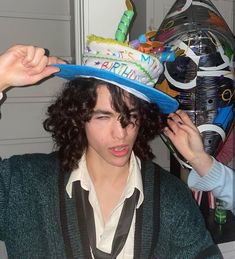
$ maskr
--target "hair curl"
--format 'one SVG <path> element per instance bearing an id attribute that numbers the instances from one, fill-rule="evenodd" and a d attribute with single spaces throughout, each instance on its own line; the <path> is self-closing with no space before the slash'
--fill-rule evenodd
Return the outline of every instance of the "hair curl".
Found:
<path id="1" fill-rule="evenodd" d="M 155 138 L 160 132 L 163 126 L 163 118 L 160 114 L 159 109 L 155 104 L 152 104 L 138 98 L 131 94 L 129 94 L 121 88 L 106 82 L 92 78 L 78 78 L 68 82 L 65 87 L 52 105 L 48 107 L 47 114 L 47 118 L 43 123 L 45 130 L 51 133 L 56 146 L 59 151 L 59 156 L 62 168 L 65 171 L 71 171 L 78 167 L 78 162 L 88 146 L 88 143 L 85 131 L 85 123 L 90 121 L 97 99 L 97 92 L 96 90 L 101 84 L 107 86 L 110 92 L 112 99 L 112 106 L 114 110 L 120 114 L 120 121 L 123 127 L 126 127 L 130 123 L 130 112 L 128 107 L 125 102 L 125 96 L 129 98 L 130 102 L 138 112 L 139 116 L 136 121 L 140 126 L 136 141 L 133 148 L 134 152 L 139 158 L 144 160 L 153 158 L 154 156 L 150 147 L 149 141 Z"/>

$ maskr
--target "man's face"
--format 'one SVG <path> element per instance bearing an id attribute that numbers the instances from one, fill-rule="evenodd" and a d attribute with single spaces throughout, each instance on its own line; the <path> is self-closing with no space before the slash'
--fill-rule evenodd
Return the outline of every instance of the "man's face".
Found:
<path id="1" fill-rule="evenodd" d="M 139 126 L 134 123 L 129 124 L 124 129 L 121 125 L 119 115 L 111 106 L 111 96 L 109 91 L 105 85 L 101 85 L 101 86 L 97 88 L 97 102 L 92 116 L 90 121 L 85 124 L 85 129 L 88 142 L 87 156 L 90 161 L 96 162 L 102 165 L 109 165 L 118 167 L 122 167 L 128 165 L 131 153 L 139 130 Z M 136 117 L 138 117 L 137 111 L 130 105 L 128 98 L 125 98 L 126 103 L 129 108 L 131 116 L 131 121 L 135 122 Z"/>

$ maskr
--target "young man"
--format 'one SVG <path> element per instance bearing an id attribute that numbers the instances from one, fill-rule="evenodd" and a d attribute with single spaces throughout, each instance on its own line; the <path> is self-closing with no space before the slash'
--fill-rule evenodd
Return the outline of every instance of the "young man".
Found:
<path id="1" fill-rule="evenodd" d="M 132 50 L 125 46 L 96 39 L 91 41 L 84 56 L 87 66 L 60 65 L 60 76 L 76 78 L 70 81 L 54 103 L 48 109 L 48 117 L 44 123 L 45 129 L 51 132 L 59 151 L 51 154 L 33 154 L 17 156 L 1 161 L 0 170 L 0 239 L 5 241 L 9 258 L 36 258 L 70 258 L 118 258 L 222 258 L 205 227 L 202 217 L 188 190 L 181 181 L 150 161 L 153 156 L 148 142 L 158 135 L 163 126 L 163 119 L 160 111 L 169 112 L 177 108 L 175 100 L 147 85 L 146 76 L 153 82 L 153 77 L 161 66 L 155 58 Z M 136 61 L 133 65 L 133 56 Z M 113 55 L 109 55 L 112 49 Z"/>

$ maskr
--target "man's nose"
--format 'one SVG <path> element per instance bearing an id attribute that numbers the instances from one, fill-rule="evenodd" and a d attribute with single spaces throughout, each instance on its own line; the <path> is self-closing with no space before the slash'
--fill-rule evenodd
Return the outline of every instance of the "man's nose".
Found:
<path id="1" fill-rule="evenodd" d="M 121 139 L 125 138 L 127 134 L 127 127 L 125 127 L 123 128 L 121 124 L 120 120 L 116 120 L 114 124 L 112 129 L 113 135 L 114 138 Z"/>

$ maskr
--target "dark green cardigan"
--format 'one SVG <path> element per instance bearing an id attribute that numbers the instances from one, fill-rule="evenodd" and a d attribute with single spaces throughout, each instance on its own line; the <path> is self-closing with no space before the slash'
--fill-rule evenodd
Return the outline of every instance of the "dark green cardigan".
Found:
<path id="1" fill-rule="evenodd" d="M 62 259 L 66 258 L 65 248 L 61 225 L 59 190 L 58 186 L 59 168 L 56 152 L 51 154 L 32 154 L 20 156 L 15 156 L 0 162 L 0 239 L 6 242 L 9 259 Z M 150 258 L 169 258 L 180 259 L 195 258 L 199 253 L 212 245 L 212 240 L 206 229 L 201 215 L 187 187 L 178 179 L 162 169 L 155 173 L 155 165 L 151 162 L 142 163 L 142 172 L 144 176 L 144 191 L 145 199 L 137 220 L 136 229 L 135 244 L 135 253 L 137 258 L 145 259 Z M 80 237 L 83 228 L 78 226 L 76 215 L 75 201 L 64 194 L 67 217 L 67 230 L 74 258 L 78 259 L 87 258 L 84 253 L 88 247 Z M 160 174 L 160 221 L 157 220 L 159 209 L 154 204 L 157 198 L 157 189 L 154 183 L 156 174 Z M 215 245 L 212 250 L 217 255 L 200 258 L 222 258 L 218 249 Z"/>

